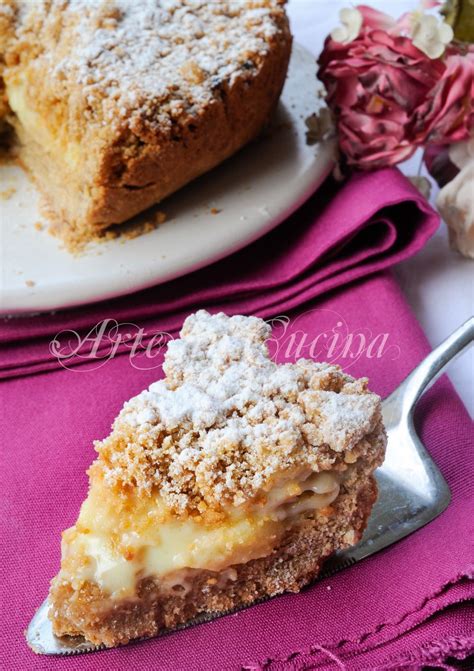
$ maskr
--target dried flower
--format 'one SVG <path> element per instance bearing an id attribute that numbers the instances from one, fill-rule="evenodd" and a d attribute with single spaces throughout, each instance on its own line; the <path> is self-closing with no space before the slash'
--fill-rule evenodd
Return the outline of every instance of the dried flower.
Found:
<path id="1" fill-rule="evenodd" d="M 449 157 L 452 163 L 459 169 L 459 173 L 441 189 L 437 197 L 437 206 L 448 227 L 451 246 L 465 256 L 469 258 L 474 258 L 474 200 L 472 196 L 472 186 L 474 182 L 474 133 L 469 139 L 463 142 L 455 143 L 449 147 Z"/>
<path id="2" fill-rule="evenodd" d="M 334 122 L 330 111 L 327 107 L 323 107 L 316 113 L 314 113 L 305 119 L 305 124 L 307 128 L 306 137 L 307 143 L 310 145 L 315 144 L 334 135 L 335 131 Z"/>
<path id="3" fill-rule="evenodd" d="M 467 138 L 474 119 L 473 107 L 474 49 L 462 55 L 460 47 L 452 45 L 445 49 L 452 36 L 451 28 L 432 16 L 424 16 L 419 13 L 405 14 L 396 21 L 372 8 L 359 5 L 357 9 L 363 20 L 357 36 L 350 41 L 340 42 L 328 37 L 319 60 L 318 76 L 325 85 L 327 93 L 326 100 L 335 118 L 341 152 L 346 156 L 348 164 L 367 169 L 393 165 L 408 158 L 418 147 L 430 143 L 444 144 Z M 430 7 L 435 4 L 433 0 L 425 0 L 425 5 Z M 411 29 L 414 41 L 409 36 Z"/>
<path id="4" fill-rule="evenodd" d="M 466 166 L 470 162 L 474 159 L 474 134 L 467 140 L 462 142 L 454 143 L 450 146 L 448 152 L 451 162 L 460 170 Z"/>
<path id="5" fill-rule="evenodd" d="M 412 176 L 407 176 L 407 178 L 418 190 L 428 201 L 431 194 L 431 183 L 427 177 L 418 175 Z"/>
<path id="6" fill-rule="evenodd" d="M 458 175 L 441 189 L 437 197 L 436 204 L 439 211 L 448 227 L 451 246 L 465 256 L 474 259 L 474 200 L 472 196 L 472 186 L 474 182 L 474 156 L 458 174 Z"/>
<path id="7" fill-rule="evenodd" d="M 411 36 L 413 44 L 430 58 L 435 59 L 441 57 L 445 51 L 446 45 L 452 41 L 454 35 L 451 27 L 442 21 L 439 21 L 434 15 L 426 15 L 415 11 L 412 16 Z"/>
<path id="8" fill-rule="evenodd" d="M 427 95 L 425 102 L 415 110 L 413 124 L 413 133 L 417 144 L 449 144 L 466 139 L 474 125 L 474 46 L 465 54 L 453 53 L 446 58 L 444 70 L 439 80 L 433 88 Z"/>
<path id="9" fill-rule="evenodd" d="M 332 39 L 336 42 L 346 44 L 354 40 L 358 36 L 363 20 L 362 14 L 358 9 L 352 8 L 344 8 L 340 10 L 339 15 L 341 25 L 334 29 L 331 34 Z"/>
<path id="10" fill-rule="evenodd" d="M 373 9 L 358 7 L 365 20 L 357 38 L 348 44 L 337 43 L 332 38 L 328 38 L 320 58 L 318 76 L 326 86 L 327 93 L 326 100 L 336 119 L 340 147 L 350 164 L 366 169 L 395 164 L 409 157 L 416 149 L 410 130 L 410 123 L 418 106 L 422 104 L 443 74 L 445 67 L 441 60 L 432 60 L 414 46 L 409 38 L 379 29 L 378 24 L 388 25 L 389 17 Z"/>
<path id="11" fill-rule="evenodd" d="M 437 195 L 436 205 L 448 228 L 451 247 L 470 259 L 474 257 L 474 200 L 472 196 L 472 191 L 474 180 L 474 131 L 472 136 L 467 140 L 447 146 L 438 146 L 432 145 L 425 150 L 425 162 L 431 174 L 442 188 Z"/>

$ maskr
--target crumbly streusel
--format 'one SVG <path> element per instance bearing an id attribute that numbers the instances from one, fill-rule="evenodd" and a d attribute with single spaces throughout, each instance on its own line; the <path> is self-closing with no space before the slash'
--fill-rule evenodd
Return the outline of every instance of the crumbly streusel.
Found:
<path id="1" fill-rule="evenodd" d="M 357 380 L 343 373 L 340 367 L 301 359 L 294 364 L 277 365 L 270 359 L 265 341 L 269 337 L 270 328 L 263 320 L 253 317 L 213 315 L 200 311 L 185 320 L 180 339 L 169 343 L 164 366 L 166 377 L 126 403 L 114 424 L 112 434 L 104 441 L 95 443 L 99 458 L 93 468 L 99 468 L 110 486 L 131 486 L 146 495 L 157 487 L 168 508 L 178 513 L 216 509 L 226 505 L 240 505 L 267 491 L 282 473 L 305 467 L 315 471 L 338 467 L 343 468 L 370 447 L 370 443 L 383 444 L 385 437 L 381 422 L 380 398 L 368 391 L 366 378 Z"/>
<path id="2" fill-rule="evenodd" d="M 49 110 L 51 122 L 67 125 L 69 135 L 81 136 L 86 126 L 120 127 L 127 126 L 135 133 L 140 125 L 141 131 L 171 133 L 174 120 L 185 115 L 198 116 L 202 108 L 214 99 L 216 89 L 224 81 L 231 85 L 234 77 L 241 77 L 255 69 L 268 48 L 268 41 L 278 33 L 278 20 L 285 16 L 279 0 L 215 0 L 211 2 L 199 0 L 55 0 L 0 0 L 0 19 L 11 24 L 11 38 L 2 46 L 7 64 L 14 74 L 16 64 L 20 62 L 23 70 L 27 62 L 32 70 L 29 77 L 33 89 L 36 71 L 38 87 L 43 85 L 43 77 L 47 72 L 47 97 L 41 90 L 40 98 L 44 103 L 55 102 Z"/>

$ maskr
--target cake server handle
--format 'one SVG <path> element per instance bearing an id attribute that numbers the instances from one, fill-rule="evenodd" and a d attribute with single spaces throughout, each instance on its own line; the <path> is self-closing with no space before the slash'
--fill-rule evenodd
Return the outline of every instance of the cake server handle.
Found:
<path id="1" fill-rule="evenodd" d="M 328 577 L 377 552 L 417 530 L 432 520 L 446 508 L 450 500 L 449 488 L 441 473 L 417 435 L 413 422 L 413 412 L 416 404 L 422 394 L 439 376 L 448 364 L 460 355 L 474 341 L 474 318 L 473 316 L 430 353 L 382 403 L 382 412 L 387 434 L 387 448 L 384 463 L 376 472 L 380 496 L 373 509 L 362 540 L 354 547 L 337 553 L 326 562 L 320 577 Z"/>
<path id="2" fill-rule="evenodd" d="M 384 415 L 390 415 L 392 410 L 394 415 L 398 415 L 397 419 L 408 418 L 412 413 L 417 402 L 426 389 L 434 383 L 442 373 L 446 366 L 463 353 L 474 342 L 474 315 L 463 324 L 430 353 L 384 401 Z"/>

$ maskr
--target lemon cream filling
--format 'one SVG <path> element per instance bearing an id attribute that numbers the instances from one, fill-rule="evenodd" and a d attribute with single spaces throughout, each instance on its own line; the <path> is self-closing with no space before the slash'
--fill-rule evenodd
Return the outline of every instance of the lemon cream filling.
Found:
<path id="1" fill-rule="evenodd" d="M 93 582 L 113 598 L 133 596 L 138 580 L 148 577 L 157 577 L 163 580 L 187 569 L 200 569 L 222 571 L 233 565 L 249 561 L 270 554 L 285 531 L 298 516 L 313 513 L 330 505 L 338 495 L 343 475 L 333 472 L 310 473 L 306 468 L 303 473 L 297 474 L 274 487 L 258 502 L 228 510 L 223 519 L 215 520 L 190 516 L 182 517 L 170 516 L 158 494 L 143 500 L 125 499 L 117 507 L 117 496 L 112 497 L 99 479 L 93 482 L 89 495 L 82 507 L 77 524 L 63 533 L 61 574 L 78 590 L 83 582 Z"/>

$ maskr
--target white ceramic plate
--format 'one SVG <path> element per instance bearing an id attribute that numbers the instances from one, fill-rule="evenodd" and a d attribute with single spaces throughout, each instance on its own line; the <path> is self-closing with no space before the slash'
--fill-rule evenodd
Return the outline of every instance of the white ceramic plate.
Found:
<path id="1" fill-rule="evenodd" d="M 161 283 L 209 264 L 241 248 L 275 227 L 300 205 L 321 183 L 332 167 L 332 143 L 308 146 L 304 119 L 322 104 L 317 95 L 314 56 L 297 44 L 293 50 L 289 73 L 277 114 L 273 131 L 206 175 L 179 191 L 157 207 L 167 215 L 166 222 L 150 233 L 129 240 L 119 239 L 92 245 L 79 256 L 73 256 L 63 249 L 59 241 L 44 230 L 37 230 L 35 223 L 41 221 L 37 195 L 32 185 L 20 169 L 12 165 L 0 165 L 0 201 L 2 268 L 0 307 L 2 313 L 36 312 L 68 307 L 126 294 Z M 12 196 L 5 198 L 9 189 L 16 189 Z M 212 208 L 219 210 L 217 214 L 210 213 Z"/>

